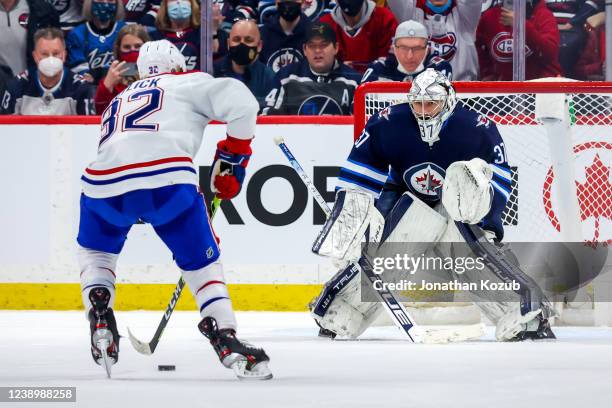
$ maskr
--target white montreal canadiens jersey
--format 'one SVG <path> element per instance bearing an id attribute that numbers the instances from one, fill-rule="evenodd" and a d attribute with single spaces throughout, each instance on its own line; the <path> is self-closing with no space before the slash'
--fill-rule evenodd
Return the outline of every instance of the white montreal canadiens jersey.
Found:
<path id="1" fill-rule="evenodd" d="M 237 80 L 229 78 L 214 78 L 207 74 L 195 72 L 178 74 L 164 74 L 136 81 L 116 97 L 103 113 L 97 159 L 86 168 L 82 178 L 83 192 L 87 197 L 102 198 L 115 196 L 138 189 L 151 189 L 176 184 L 198 184 L 197 169 L 192 160 L 201 146 L 204 129 L 211 120 L 227 122 L 227 135 L 240 139 L 250 139 L 254 135 L 258 103 L 246 86 Z"/>

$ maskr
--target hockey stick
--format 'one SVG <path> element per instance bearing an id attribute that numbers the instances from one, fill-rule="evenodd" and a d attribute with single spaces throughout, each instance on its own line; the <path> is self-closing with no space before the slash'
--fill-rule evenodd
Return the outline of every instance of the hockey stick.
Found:
<path id="1" fill-rule="evenodd" d="M 130 341 L 135 350 L 144 355 L 152 355 L 156 348 L 162 334 L 178 302 L 185 284 L 183 277 L 181 276 L 175 288 L 169 303 L 163 316 L 151 341 L 147 343 L 140 340 L 135 337 L 130 330 L 129 327 L 127 328 Z M 213 219 L 219 207 L 222 200 L 215 196 L 211 204 L 210 213 L 210 219 Z"/>
<path id="2" fill-rule="evenodd" d="M 394 324 L 404 332 L 412 342 L 418 343 L 422 342 L 427 343 L 442 343 L 462 341 L 482 336 L 484 333 L 484 324 L 476 324 L 455 329 L 429 329 L 425 330 L 421 327 L 416 325 L 414 320 L 401 302 L 397 300 L 391 291 L 384 289 L 376 289 L 374 282 L 381 281 L 380 277 L 373 273 L 373 269 L 370 261 L 366 255 L 360 259 L 359 264 L 366 277 L 372 284 L 373 288 L 384 305 Z M 328 217 L 331 211 L 327 203 L 323 198 L 288 147 L 282 137 L 278 137 L 273 140 L 281 150 L 291 165 L 311 192 L 316 202 Z M 384 284 L 379 287 L 386 288 Z"/>

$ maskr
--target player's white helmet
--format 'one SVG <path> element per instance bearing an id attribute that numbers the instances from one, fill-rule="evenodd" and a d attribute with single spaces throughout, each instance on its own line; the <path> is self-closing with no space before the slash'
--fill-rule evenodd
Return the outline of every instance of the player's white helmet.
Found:
<path id="1" fill-rule="evenodd" d="M 140 49 L 137 61 L 138 72 L 141 80 L 147 77 L 164 73 L 178 72 L 182 72 L 186 71 L 186 65 L 184 57 L 177 47 L 167 40 L 163 39 L 158 41 L 150 41 L 143 44 Z"/>
<path id="2" fill-rule="evenodd" d="M 430 145 L 439 140 L 439 134 L 445 122 L 452 114 L 457 102 L 456 94 L 452 85 L 446 76 L 442 73 L 430 68 L 428 68 L 413 80 L 408 96 L 408 101 L 412 111 L 418 123 L 422 140 Z"/>

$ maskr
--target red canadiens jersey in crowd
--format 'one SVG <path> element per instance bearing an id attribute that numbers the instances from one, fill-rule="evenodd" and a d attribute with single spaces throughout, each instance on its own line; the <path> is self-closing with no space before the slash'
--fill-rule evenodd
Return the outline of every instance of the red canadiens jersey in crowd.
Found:
<path id="1" fill-rule="evenodd" d="M 527 20 L 525 29 L 526 37 L 525 45 L 526 61 L 525 76 L 527 80 L 545 77 L 552 77 L 560 75 L 561 69 L 558 61 L 559 57 L 559 33 L 556 20 L 551 12 L 546 7 L 545 2 L 539 2 L 534 9 L 531 18 Z M 513 67 L 512 62 L 512 49 L 513 43 L 511 26 L 505 26 L 500 23 L 501 7 L 495 7 L 486 11 L 482 16 L 478 26 L 476 42 L 478 50 L 481 80 L 512 80 Z"/>
<path id="2" fill-rule="evenodd" d="M 331 13 L 325 15 L 320 18 L 320 22 L 329 24 L 336 33 L 339 49 L 339 55 L 342 60 L 347 61 L 356 62 L 354 68 L 361 72 L 365 71 L 368 65 L 373 61 L 388 54 L 391 46 L 391 41 L 396 29 L 398 23 L 393 14 L 389 9 L 377 6 L 374 9 L 368 21 L 352 35 L 343 29 L 334 19 Z M 359 69 L 362 64 L 364 69 Z"/>

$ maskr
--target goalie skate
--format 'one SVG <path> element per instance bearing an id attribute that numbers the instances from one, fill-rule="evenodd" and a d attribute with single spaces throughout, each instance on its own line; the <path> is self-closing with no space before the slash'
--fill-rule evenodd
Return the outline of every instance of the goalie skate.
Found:
<path id="1" fill-rule="evenodd" d="M 211 317 L 206 317 L 197 325 L 202 334 L 209 339 L 222 364 L 227 368 L 231 368 L 240 380 L 267 380 L 272 378 L 272 373 L 268 367 L 269 358 L 263 349 L 257 348 L 246 342 L 238 340 L 235 335 L 235 331 L 231 329 L 223 329 L 219 330 L 215 319 Z"/>
<path id="2" fill-rule="evenodd" d="M 119 336 L 113 310 L 107 307 L 110 296 L 108 289 L 104 288 L 93 288 L 89 294 L 89 298 L 93 307 L 89 312 L 88 317 L 90 322 L 91 342 L 91 354 L 96 364 L 104 366 L 109 379 L 111 376 L 112 366 L 117 363 L 118 359 L 119 345 Z"/>

